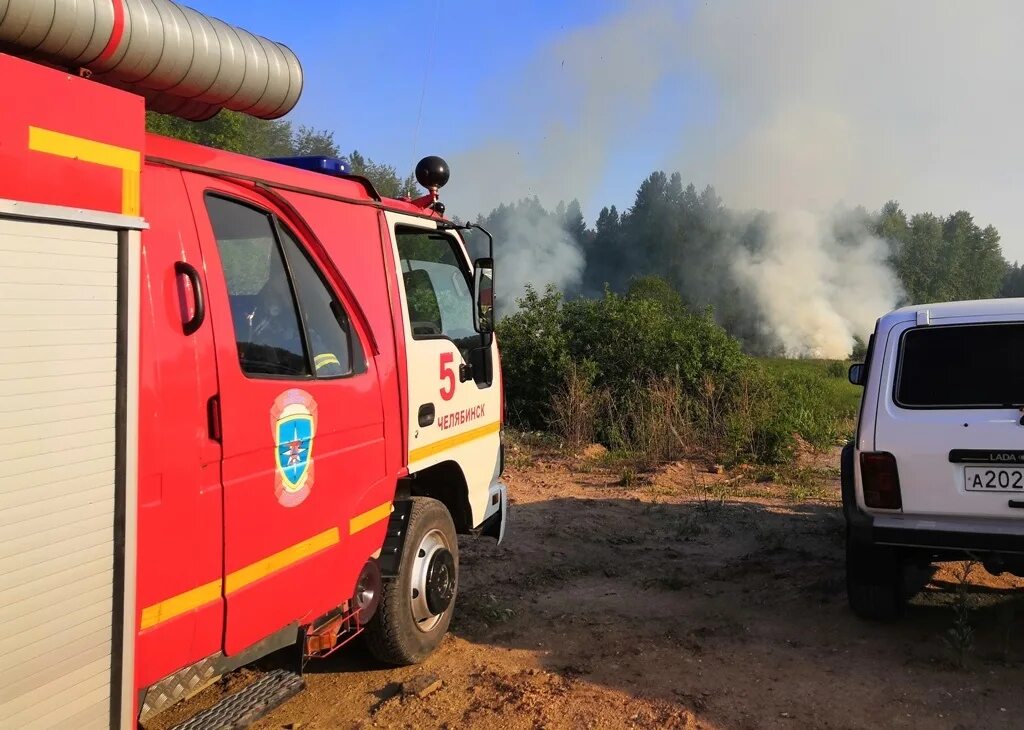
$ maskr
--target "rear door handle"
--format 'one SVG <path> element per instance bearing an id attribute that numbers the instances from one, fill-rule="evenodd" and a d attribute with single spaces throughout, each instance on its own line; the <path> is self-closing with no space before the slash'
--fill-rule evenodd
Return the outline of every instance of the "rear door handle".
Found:
<path id="1" fill-rule="evenodd" d="M 218 394 L 210 397 L 207 403 L 208 431 L 210 439 L 222 444 L 222 431 L 220 407 L 220 402 Z"/>
<path id="2" fill-rule="evenodd" d="M 430 425 L 434 422 L 435 414 L 435 408 L 433 403 L 428 403 L 420 406 L 418 413 L 418 423 L 420 427 L 426 427 Z"/>

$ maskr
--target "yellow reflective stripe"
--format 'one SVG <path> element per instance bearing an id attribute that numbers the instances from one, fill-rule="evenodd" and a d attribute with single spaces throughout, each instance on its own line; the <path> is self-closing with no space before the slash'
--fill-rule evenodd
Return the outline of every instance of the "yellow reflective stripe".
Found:
<path id="1" fill-rule="evenodd" d="M 143 630 L 218 600 L 224 594 L 230 594 L 340 542 L 340 531 L 338 527 L 333 527 L 321 533 L 229 574 L 224 582 L 216 580 L 142 609 L 140 626 Z M 349 534 L 355 534 L 389 517 L 393 508 L 390 501 L 352 518 L 349 523 Z"/>
<path id="2" fill-rule="evenodd" d="M 138 151 L 62 133 L 31 126 L 29 126 L 29 145 L 30 150 L 122 170 L 122 214 L 136 216 L 140 213 L 140 189 L 141 153 Z"/>
<path id="3" fill-rule="evenodd" d="M 222 591 L 222 581 L 218 579 L 143 609 L 139 627 L 143 630 L 213 602 L 220 599 Z"/>
<path id="4" fill-rule="evenodd" d="M 29 126 L 29 148 L 32 150 L 110 167 L 138 172 L 141 170 L 141 154 L 137 151 L 45 129 Z"/>
<path id="5" fill-rule="evenodd" d="M 225 594 L 232 593 L 271 574 L 338 543 L 340 539 L 338 527 L 333 527 L 328 530 L 227 575 L 225 585 Z"/>
<path id="6" fill-rule="evenodd" d="M 419 461 L 442 452 L 448 449 L 456 447 L 499 431 L 502 424 L 497 421 L 438 441 L 415 449 L 410 451 L 409 459 L 410 463 Z"/>
<path id="7" fill-rule="evenodd" d="M 141 177 L 139 172 L 126 169 L 122 171 L 122 214 L 129 216 L 136 216 L 140 215 L 141 209 Z"/>
<path id="8" fill-rule="evenodd" d="M 227 588 L 223 592 L 229 594 L 318 552 L 336 544 L 340 541 L 339 528 L 333 527 L 328 530 L 234 572 L 228 575 L 225 584 Z M 222 580 L 218 579 L 143 609 L 140 621 L 140 629 L 146 629 L 220 599 L 222 595 Z"/>
<path id="9" fill-rule="evenodd" d="M 392 511 L 392 504 L 390 501 L 352 518 L 349 524 L 349 534 L 353 535 L 389 517 Z"/>

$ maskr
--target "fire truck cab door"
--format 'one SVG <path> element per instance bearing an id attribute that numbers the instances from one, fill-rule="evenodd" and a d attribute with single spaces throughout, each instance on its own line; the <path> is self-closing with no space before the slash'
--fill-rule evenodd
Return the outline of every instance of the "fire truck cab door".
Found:
<path id="1" fill-rule="evenodd" d="M 214 328 L 219 384 L 219 419 L 223 451 L 225 654 L 232 655 L 280 631 L 288 632 L 334 609 L 350 597 L 343 588 L 356 580 L 345 550 L 354 509 L 363 495 L 383 478 L 385 463 L 381 394 L 374 362 L 350 302 L 339 293 L 345 289 L 330 278 L 322 252 L 301 235 L 302 222 L 291 220 L 271 199 L 242 186 L 198 175 L 189 175 L 189 194 L 196 218 L 209 284 L 209 308 Z"/>
<path id="2" fill-rule="evenodd" d="M 493 343 L 487 342 L 475 331 L 473 317 L 473 272 L 463 245 L 452 232 L 439 230 L 433 220 L 390 212 L 386 214 L 397 265 L 408 368 L 408 466 L 412 474 L 446 461 L 456 461 L 467 483 L 471 528 L 479 525 L 499 508 L 494 488 L 500 469 L 500 388 Z"/>

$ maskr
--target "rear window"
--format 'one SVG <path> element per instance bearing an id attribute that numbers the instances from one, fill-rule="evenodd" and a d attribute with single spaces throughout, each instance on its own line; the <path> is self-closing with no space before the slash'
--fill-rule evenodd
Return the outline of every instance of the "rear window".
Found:
<path id="1" fill-rule="evenodd" d="M 902 337 L 895 402 L 900 406 L 910 408 L 985 408 L 1018 407 L 1024 405 L 1024 323 L 924 327 L 910 330 Z"/>

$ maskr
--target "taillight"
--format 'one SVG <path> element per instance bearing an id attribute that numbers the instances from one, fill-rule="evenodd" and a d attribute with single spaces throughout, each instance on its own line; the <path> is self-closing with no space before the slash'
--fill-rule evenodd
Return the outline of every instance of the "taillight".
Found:
<path id="1" fill-rule="evenodd" d="M 867 507 L 886 509 L 902 509 L 902 504 L 898 471 L 896 460 L 892 454 L 887 452 L 864 452 L 860 454 L 861 476 L 865 503 Z"/>

